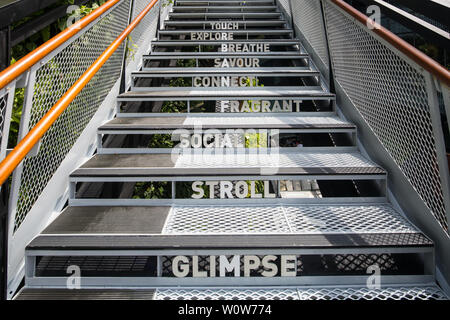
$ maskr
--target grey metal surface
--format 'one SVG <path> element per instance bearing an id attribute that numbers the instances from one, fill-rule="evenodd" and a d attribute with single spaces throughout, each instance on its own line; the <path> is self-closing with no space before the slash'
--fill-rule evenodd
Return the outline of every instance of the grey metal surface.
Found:
<path id="1" fill-rule="evenodd" d="M 201 19 L 206 20 L 209 18 L 221 19 L 238 18 L 244 20 L 247 18 L 255 18 L 272 19 L 276 19 L 276 18 L 280 19 L 282 17 L 281 13 L 263 12 L 265 13 L 254 12 L 250 12 L 242 13 L 238 12 L 220 13 L 212 13 L 208 12 L 204 13 L 180 13 L 170 12 L 169 15 L 169 19 Z"/>
<path id="2" fill-rule="evenodd" d="M 155 289 L 74 289 L 48 288 L 23 288 L 14 298 L 14 300 L 152 300 L 154 297 Z"/>
<path id="3" fill-rule="evenodd" d="M 230 31 L 229 29 L 214 29 L 213 32 L 221 33 L 222 32 L 231 32 L 236 35 L 242 35 L 240 34 L 247 35 L 284 35 L 293 33 L 293 29 L 266 29 L 238 30 L 234 30 Z M 179 29 L 175 30 L 161 30 L 157 33 L 160 35 L 188 35 L 194 32 L 203 32 L 205 29 Z"/>
<path id="4" fill-rule="evenodd" d="M 154 52 L 150 55 L 144 55 L 143 58 L 145 60 L 160 59 L 186 59 L 193 58 L 204 59 L 227 58 L 249 58 L 272 59 L 304 59 L 308 57 L 308 55 L 304 53 L 281 52 L 273 52 L 251 53 L 244 54 L 240 53 L 232 52 L 194 52 L 196 53 L 188 52 Z"/>
<path id="5" fill-rule="evenodd" d="M 311 234 L 378 233 L 414 233 L 418 231 L 411 224 L 390 206 L 386 204 L 344 205 L 333 204 L 311 205 L 270 205 L 256 204 L 254 205 L 200 205 L 196 206 L 182 205 L 172 207 L 164 227 L 163 234 L 269 234 Z"/>
<path id="6" fill-rule="evenodd" d="M 118 101 L 156 101 L 160 100 L 185 101 L 194 101 L 199 99 L 206 100 L 242 100 L 263 98 L 268 99 L 280 99 L 287 98 L 298 99 L 304 98 L 317 99 L 335 99 L 335 95 L 324 91 L 319 87 L 300 87 L 293 89 L 287 89 L 283 87 L 257 88 L 228 88 L 224 87 L 218 88 L 197 88 L 193 89 L 180 87 L 173 87 L 171 88 L 156 88 L 152 90 L 148 89 L 144 91 L 129 91 L 118 96 Z"/>
<path id="7" fill-rule="evenodd" d="M 204 41 L 198 40 L 157 40 L 152 42 L 153 47 L 163 47 L 192 46 L 203 45 L 212 46 L 210 45 L 220 46 L 225 43 L 228 44 L 266 44 L 270 46 L 290 46 L 299 45 L 299 40 L 295 39 L 257 39 L 245 40 L 225 40 L 221 41 L 209 40 Z"/>
<path id="8" fill-rule="evenodd" d="M 51 225 L 44 230 L 41 234 L 110 234 L 114 233 L 119 234 L 154 234 L 161 233 L 168 214 L 171 207 L 161 207 L 157 206 L 147 207 L 106 207 L 96 206 L 94 207 L 69 207 L 65 209 Z"/>
<path id="9" fill-rule="evenodd" d="M 132 76 L 136 78 L 177 77 L 184 77 L 207 76 L 209 75 L 214 76 L 240 76 L 273 77 L 316 77 L 320 75 L 320 72 L 314 71 L 307 67 L 296 67 L 286 68 L 282 67 L 272 68 L 215 68 L 209 68 L 149 68 L 142 71 L 137 71 L 132 73 Z"/>
<path id="10" fill-rule="evenodd" d="M 189 288 L 185 289 L 177 288 L 157 288 L 155 295 L 154 300 L 448 300 L 448 298 L 436 284 L 425 285 L 395 286 L 384 286 L 378 289 L 370 289 L 364 286 L 344 286 L 322 287 L 315 286 L 307 287 L 264 288 L 240 287 L 229 288 L 225 287 L 221 288 Z"/>
<path id="11" fill-rule="evenodd" d="M 202 27 L 206 29 L 211 27 L 211 23 L 217 23 L 222 21 L 220 20 L 211 20 L 205 21 L 197 20 L 183 21 L 171 21 L 167 20 L 169 21 L 164 21 L 164 25 L 167 27 L 187 27 L 185 26 L 191 27 L 195 26 Z M 244 20 L 242 21 L 236 20 L 239 26 L 244 28 L 249 27 L 253 27 L 257 26 L 259 27 L 272 26 L 270 27 L 279 26 L 281 27 L 287 24 L 285 20 L 265 20 L 261 21 L 255 20 Z"/>
<path id="12" fill-rule="evenodd" d="M 190 176 L 213 175 L 312 175 L 379 175 L 384 178 L 385 171 L 372 162 L 362 157 L 359 153 L 328 151 L 291 152 L 279 149 L 283 151 L 259 153 L 231 153 L 213 152 L 206 150 L 187 151 L 181 154 L 123 154 L 111 155 L 103 154 L 94 156 L 82 166 L 71 174 L 72 177 L 90 176 L 94 177 L 111 176 L 121 176 L 182 175 Z"/>
<path id="13" fill-rule="evenodd" d="M 234 117 L 227 116 L 227 114 L 214 114 L 200 117 L 195 115 L 190 116 L 172 117 L 168 116 L 160 117 L 122 117 L 116 118 L 99 127 L 99 131 L 110 130 L 140 130 L 163 129 L 192 129 L 196 128 L 209 129 L 239 128 L 258 129 L 286 129 L 290 128 L 303 129 L 355 129 L 355 126 L 337 117 L 328 117 L 311 115 L 305 116 L 278 116 L 250 117 L 246 116 Z"/>
<path id="14" fill-rule="evenodd" d="M 165 250 L 169 249 L 184 250 L 210 250 L 221 249 L 225 250 L 238 249 L 305 249 L 309 250 L 320 249 L 350 249 L 363 250 L 369 248 L 379 250 L 385 248 L 432 248 L 433 243 L 421 233 L 409 233 L 385 233 L 343 234 L 321 234 L 255 235 L 125 235 L 107 235 L 101 236 L 77 235 L 41 235 L 37 237 L 27 246 L 27 250 L 130 250 Z"/>
<path id="15" fill-rule="evenodd" d="M 195 5 L 197 6 L 174 6 L 172 11 L 176 13 L 179 12 L 236 12 L 267 12 L 276 11 L 277 6 L 237 6 L 231 5 L 223 6 L 211 5 L 205 6 L 201 6 Z"/>

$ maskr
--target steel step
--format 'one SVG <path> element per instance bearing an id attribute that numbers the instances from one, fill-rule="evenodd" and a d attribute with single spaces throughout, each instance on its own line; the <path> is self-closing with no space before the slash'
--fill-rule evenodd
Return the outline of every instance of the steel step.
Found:
<path id="1" fill-rule="evenodd" d="M 277 235 L 272 234 L 256 235 L 242 235 L 236 234 L 224 235 L 101 235 L 102 236 L 73 234 L 65 235 L 41 235 L 35 238 L 27 247 L 28 254 L 33 255 L 33 251 L 48 251 L 49 256 L 57 252 L 72 251 L 78 251 L 77 256 L 89 256 L 82 250 L 109 251 L 140 250 L 144 251 L 163 250 L 176 250 L 178 254 L 188 255 L 200 251 L 205 255 L 214 254 L 222 254 L 231 255 L 238 250 L 253 250 L 261 255 L 261 250 L 287 252 L 291 253 L 295 251 L 304 254 L 306 250 L 314 250 L 313 254 L 325 254 L 337 249 L 343 250 L 354 249 L 360 252 L 380 253 L 388 248 L 397 253 L 404 251 L 408 248 L 416 248 L 418 252 L 431 252 L 433 248 L 433 243 L 421 233 L 373 233 L 361 234 L 355 233 L 353 234 L 307 234 Z"/>
<path id="2" fill-rule="evenodd" d="M 160 77 L 164 78 L 175 77 L 185 77 L 208 76 L 231 76 L 246 77 L 250 76 L 263 77 L 316 77 L 320 76 L 320 72 L 312 70 L 308 67 L 292 67 L 288 68 L 284 67 L 272 67 L 250 68 L 243 67 L 241 68 L 237 67 L 231 68 L 216 68 L 212 67 L 200 68 L 191 68 L 187 67 L 183 68 L 155 68 L 145 68 L 141 71 L 132 72 L 131 75 L 134 78 L 156 78 Z"/>
<path id="3" fill-rule="evenodd" d="M 276 12 L 244 12 L 246 13 L 238 12 L 214 13 L 210 12 L 202 13 L 184 13 L 186 12 L 180 13 L 170 12 L 168 16 L 170 20 L 180 20 L 187 19 L 185 20 L 196 19 L 200 19 L 204 20 L 213 19 L 228 19 L 230 22 L 233 19 L 238 19 L 242 20 L 251 19 L 278 19 L 278 20 L 282 19 L 282 13 Z"/>
<path id="4" fill-rule="evenodd" d="M 250 6 L 260 5 L 273 4 L 276 2 L 272 0 L 252 0 L 248 1 L 228 0 L 178 0 L 174 5 L 174 7 L 187 6 L 193 6 L 209 4 L 213 4 L 214 6 L 221 5 L 227 5 L 227 6 L 231 5 Z"/>
<path id="5" fill-rule="evenodd" d="M 155 289 L 77 289 L 77 290 L 61 288 L 23 288 L 14 298 L 14 300 L 93 300 L 154 300 Z"/>
<path id="6" fill-rule="evenodd" d="M 220 46 L 224 43 L 228 44 L 255 45 L 253 46 L 259 45 L 266 44 L 270 46 L 290 46 L 299 45 L 300 43 L 298 39 L 277 39 L 263 40 L 255 39 L 253 40 L 226 40 L 218 41 L 208 40 L 204 41 L 192 40 L 184 41 L 186 40 L 162 40 L 152 41 L 152 46 L 156 47 L 191 46 L 206 45 L 212 46 L 210 45 Z"/>
<path id="7" fill-rule="evenodd" d="M 65 284 L 67 266 L 78 265 L 83 275 L 83 285 L 114 287 L 126 281 L 127 285 L 138 287 L 168 285 L 194 285 L 232 285 L 236 281 L 243 285 L 262 283 L 273 285 L 322 284 L 367 283 L 366 266 L 378 262 L 391 271 L 383 277 L 383 284 L 402 283 L 413 280 L 417 283 L 428 283 L 434 280 L 419 260 L 414 265 L 402 263 L 400 255 L 420 254 L 426 256 L 433 255 L 433 243 L 387 204 L 267 205 L 245 205 L 217 205 L 129 207 L 69 207 L 48 227 L 26 247 L 27 276 L 26 281 L 27 286 L 39 286 L 43 283 L 56 286 Z M 170 276 L 171 257 L 178 255 L 193 256 L 242 255 L 295 255 L 302 267 L 297 270 L 296 276 L 264 278 L 254 275 L 250 277 L 180 278 Z M 323 255 L 341 265 L 338 270 L 330 270 L 331 260 L 319 267 L 313 257 Z M 402 272 L 407 270 L 409 275 L 403 276 Z M 336 272 L 344 276 L 336 278 Z M 314 266 L 314 272 L 307 271 Z"/>
<path id="8" fill-rule="evenodd" d="M 277 10 L 277 6 L 235 6 L 231 5 L 223 6 L 201 6 L 174 6 L 172 11 L 176 13 L 185 12 L 193 13 L 202 12 L 224 12 L 222 11 L 231 12 L 269 12 Z"/>
<path id="9" fill-rule="evenodd" d="M 198 149 L 194 152 L 190 149 L 170 154 L 118 154 L 114 155 L 98 154 L 94 156 L 71 174 L 71 181 L 81 181 L 81 178 L 95 178 L 100 181 L 105 177 L 117 178 L 134 177 L 159 177 L 164 176 L 166 181 L 174 181 L 174 179 L 183 179 L 187 181 L 192 181 L 193 177 L 208 176 L 222 176 L 227 177 L 240 176 L 279 177 L 283 176 L 300 177 L 328 178 L 339 177 L 350 179 L 364 178 L 369 179 L 384 179 L 386 174 L 384 170 L 372 162 L 367 160 L 357 152 L 341 152 L 332 148 L 316 152 L 304 151 L 300 148 L 281 148 L 275 151 L 245 149 L 247 150 L 239 150 L 234 153 L 228 153 L 221 149 L 216 152 L 210 150 Z"/>
<path id="10" fill-rule="evenodd" d="M 301 115 L 296 113 L 287 115 L 271 116 L 258 114 L 250 115 L 235 114 L 231 117 L 228 113 L 218 114 L 194 114 L 190 115 L 182 114 L 175 115 L 171 114 L 153 114 L 152 116 L 140 117 L 133 117 L 125 116 L 116 118 L 99 127 L 99 133 L 109 133 L 123 131 L 136 131 L 145 132 L 149 130 L 163 130 L 186 129 L 190 130 L 225 129 L 281 129 L 302 130 L 310 132 L 315 132 L 315 130 L 330 132 L 355 132 L 356 126 L 333 115 L 327 116 L 321 116 L 306 114 Z"/>
<path id="11" fill-rule="evenodd" d="M 228 58 L 247 58 L 270 59 L 302 59 L 309 58 L 309 55 L 305 53 L 297 53 L 293 54 L 292 52 L 272 52 L 250 53 L 226 52 L 194 52 L 196 53 L 188 52 L 154 52 L 149 55 L 144 55 L 143 58 L 145 60 L 153 60 L 163 59 L 167 60 L 184 59 L 205 59 Z"/>
<path id="12" fill-rule="evenodd" d="M 188 89 L 181 87 L 173 87 L 169 88 L 162 88 L 146 89 L 146 91 L 130 91 L 122 94 L 117 97 L 119 102 L 134 101 L 177 101 L 220 100 L 260 100 L 262 99 L 271 100 L 289 99 L 296 100 L 308 99 L 313 100 L 335 100 L 335 95 L 325 91 L 320 87 L 304 87 L 293 89 L 287 89 L 284 87 L 277 87 L 263 88 L 249 87 L 244 89 L 238 88 L 204 88 Z"/>
<path id="13" fill-rule="evenodd" d="M 217 33 L 232 33 L 236 35 L 289 35 L 293 34 L 293 29 L 266 29 L 268 30 L 261 29 L 241 30 L 219 29 L 215 29 L 213 30 L 208 30 L 208 32 Z M 160 36 L 164 36 L 171 35 L 169 36 L 178 35 L 189 35 L 196 32 L 205 32 L 205 29 L 183 29 L 179 30 L 159 30 L 158 33 Z"/>
<path id="14" fill-rule="evenodd" d="M 378 289 L 370 289 L 365 286 L 344 286 L 322 287 L 318 286 L 298 287 L 284 287 L 260 288 L 252 286 L 248 287 L 237 287 L 233 288 L 223 287 L 193 288 L 181 288 L 177 287 L 171 288 L 141 289 L 81 289 L 77 290 L 48 288 L 24 288 L 15 296 L 14 300 L 133 300 L 250 300 L 353 300 L 448 300 L 443 291 L 434 283 L 426 285 L 411 285 L 383 286 Z"/>
<path id="15" fill-rule="evenodd" d="M 386 203 L 342 204 L 331 203 L 329 204 L 289 204 L 247 205 L 206 205 L 138 206 L 69 206 L 43 231 L 41 235 L 58 235 L 129 234 L 149 235 L 156 234 L 171 235 L 208 234 L 214 235 L 249 234 L 301 234 L 305 235 L 320 234 L 371 234 L 375 233 L 386 234 L 415 234 L 419 231 L 390 205 Z"/>
<path id="16" fill-rule="evenodd" d="M 221 20 L 210 20 L 206 21 L 196 20 L 185 21 L 171 20 L 167 20 L 163 22 L 165 27 L 165 28 L 170 27 L 200 27 L 206 29 L 211 29 L 211 24 L 222 23 L 225 21 Z M 237 20 L 233 21 L 233 22 L 238 24 L 239 28 L 256 27 L 277 27 L 275 26 L 282 27 L 288 23 L 284 20 L 280 19 L 281 20 L 266 20 L 262 21 L 254 20 L 247 20 L 241 21 Z"/>

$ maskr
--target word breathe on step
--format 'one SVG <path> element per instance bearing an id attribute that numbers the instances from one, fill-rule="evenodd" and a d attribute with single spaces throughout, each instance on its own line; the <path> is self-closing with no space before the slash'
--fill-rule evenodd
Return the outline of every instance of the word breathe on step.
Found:
<path id="1" fill-rule="evenodd" d="M 240 53 L 257 52 L 270 52 L 270 48 L 269 44 L 265 43 L 223 43 L 221 46 L 221 51 L 224 52 L 236 52 Z"/>
<path id="2" fill-rule="evenodd" d="M 297 257 L 294 255 L 282 255 L 278 256 L 272 255 L 259 256 L 253 255 L 246 255 L 242 256 L 238 255 L 229 256 L 221 255 L 217 256 L 211 255 L 209 258 L 209 264 L 208 268 L 204 266 L 200 269 L 199 256 L 175 256 L 172 260 L 172 269 L 173 275 L 179 278 L 187 277 L 190 273 L 195 278 L 204 278 L 225 277 L 231 274 L 233 277 L 251 277 L 256 270 L 264 270 L 258 274 L 264 277 L 273 277 L 277 276 L 286 277 L 297 277 Z M 241 274 L 241 268 L 242 266 L 243 274 Z"/>
<path id="3" fill-rule="evenodd" d="M 219 195 L 220 199 L 231 198 L 235 198 L 234 194 L 238 198 L 242 199 L 247 198 L 250 194 L 250 198 L 275 198 L 276 194 L 270 192 L 269 181 L 264 181 L 264 190 L 263 194 L 256 192 L 255 187 L 255 181 L 250 181 L 250 189 L 247 181 L 239 181 L 235 182 L 227 181 L 196 181 L 192 183 L 192 189 L 194 193 L 191 197 L 195 199 L 202 199 L 205 195 L 205 191 L 202 186 L 206 185 L 209 189 L 209 198 L 214 200 L 216 185 L 219 189 Z"/>

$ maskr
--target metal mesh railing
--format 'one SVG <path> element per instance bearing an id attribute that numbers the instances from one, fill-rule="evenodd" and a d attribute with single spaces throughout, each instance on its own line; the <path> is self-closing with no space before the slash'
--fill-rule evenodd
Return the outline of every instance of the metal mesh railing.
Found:
<path id="1" fill-rule="evenodd" d="M 156 34 L 158 22 L 159 8 L 159 4 L 154 7 L 151 10 L 144 18 L 140 23 L 132 32 L 130 36 L 133 42 L 133 46 L 141 50 L 147 50 L 150 44 L 151 40 L 153 40 Z M 139 13 L 148 5 L 148 1 L 139 0 L 134 2 L 134 5 L 132 19 L 136 18 Z"/>
<path id="2" fill-rule="evenodd" d="M 98 73 L 82 91 L 44 136 L 41 141 L 39 151 L 35 156 L 25 159 L 19 173 L 20 185 L 17 196 L 14 231 L 20 226 L 31 208 L 94 114 L 119 77 L 122 65 L 123 45 L 109 60 Z M 29 111 L 29 122 L 28 126 L 30 130 L 88 68 L 127 26 L 129 18 L 130 0 L 123 0 L 97 22 L 89 28 L 77 39 L 37 69 L 33 86 L 31 107 Z"/>
<path id="3" fill-rule="evenodd" d="M 431 105 L 426 75 L 394 49 L 378 39 L 364 27 L 360 25 L 328 1 L 323 1 L 329 44 L 335 79 L 346 93 L 355 107 L 431 211 L 444 230 L 448 233 L 448 224 L 444 199 L 444 189 L 440 178 L 446 173 L 440 171 L 437 153 L 445 151 L 438 148 L 433 130 L 432 114 L 438 106 Z"/>
<path id="4" fill-rule="evenodd" d="M 289 0 L 277 0 L 277 2 L 281 10 L 284 11 L 285 15 L 285 19 L 289 21 L 292 19 L 291 10 L 291 1 Z"/>
<path id="5" fill-rule="evenodd" d="M 314 50 L 323 64 L 328 70 L 329 66 L 329 62 L 327 42 L 323 20 L 321 4 L 320 1 L 300 0 L 292 1 L 293 27 L 300 31 L 302 39 L 308 42 L 309 46 Z"/>
<path id="6" fill-rule="evenodd" d="M 7 141 L 4 141 L 3 131 L 5 124 L 6 117 L 7 105 L 8 94 L 6 93 L 5 95 L 1 96 L 0 97 L 0 141 L 1 151 L 3 150 L 4 144 L 7 144 Z M 4 140 L 7 140 L 7 136 L 6 139 Z"/>

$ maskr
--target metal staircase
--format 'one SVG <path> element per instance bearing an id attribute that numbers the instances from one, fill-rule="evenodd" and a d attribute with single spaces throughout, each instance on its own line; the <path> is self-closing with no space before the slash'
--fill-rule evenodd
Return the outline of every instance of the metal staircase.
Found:
<path id="1" fill-rule="evenodd" d="M 15 299 L 201 299 L 205 298 L 246 299 L 444 299 L 445 295 L 435 283 L 434 243 L 409 221 L 398 208 L 386 199 L 388 172 L 360 152 L 356 144 L 356 126 L 336 114 L 336 99 L 274 0 L 177 0 L 153 42 L 150 54 L 143 56 L 143 66 L 131 74 L 131 89 L 117 96 L 117 116 L 99 127 L 97 153 L 71 174 L 69 206 L 26 248 L 25 286 Z M 168 197 L 163 199 L 137 199 L 133 197 L 134 185 L 139 184 L 166 186 Z M 176 138 L 187 137 L 191 146 L 171 145 L 165 148 L 148 145 L 154 135 L 169 135 Z M 80 268 L 80 289 L 70 290 L 71 265 Z M 299 185 L 299 194 L 282 192 L 280 185 L 291 180 Z M 176 102 L 180 112 L 163 112 L 167 102 Z M 314 194 L 305 185 L 315 184 L 320 192 Z M 199 182 L 194 191 L 192 182 Z"/>

